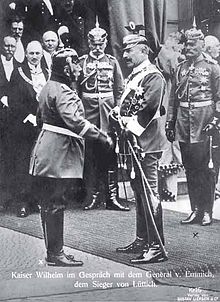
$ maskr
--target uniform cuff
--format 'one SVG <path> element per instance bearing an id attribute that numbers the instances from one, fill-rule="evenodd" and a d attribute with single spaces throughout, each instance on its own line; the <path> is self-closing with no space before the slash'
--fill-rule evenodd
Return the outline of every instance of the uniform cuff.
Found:
<path id="1" fill-rule="evenodd" d="M 137 120 L 137 116 L 132 116 L 129 120 L 126 126 L 126 130 L 127 129 L 137 136 L 139 137 L 144 132 L 145 128 L 140 125 Z"/>
<path id="2" fill-rule="evenodd" d="M 88 120 L 87 122 L 86 120 L 85 125 L 81 131 L 78 135 L 82 137 L 86 134 L 85 133 L 89 130 L 90 127 L 91 129 L 91 124 Z"/>

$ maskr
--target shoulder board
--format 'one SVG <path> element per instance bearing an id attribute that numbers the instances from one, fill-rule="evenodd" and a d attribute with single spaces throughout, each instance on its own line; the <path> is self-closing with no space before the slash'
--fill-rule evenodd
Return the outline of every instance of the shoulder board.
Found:
<path id="1" fill-rule="evenodd" d="M 216 65 L 217 64 L 218 64 L 217 60 L 214 59 L 209 55 L 205 53 L 203 53 L 204 59 L 206 62 L 211 63 Z"/>
<path id="2" fill-rule="evenodd" d="M 60 85 L 61 89 L 67 91 L 65 90 L 69 91 L 72 91 L 72 89 L 65 84 L 62 84 Z"/>
<path id="3" fill-rule="evenodd" d="M 107 57 L 114 60 L 117 59 L 115 57 L 109 54 L 106 54 Z"/>
<path id="4" fill-rule="evenodd" d="M 158 67 L 153 64 L 150 64 L 147 69 L 151 72 L 155 71 L 156 72 L 160 72 L 159 68 L 156 68 Z"/>
<path id="5" fill-rule="evenodd" d="M 79 60 L 81 60 L 86 59 L 88 56 L 88 54 L 86 54 L 81 56 L 80 55 Z"/>

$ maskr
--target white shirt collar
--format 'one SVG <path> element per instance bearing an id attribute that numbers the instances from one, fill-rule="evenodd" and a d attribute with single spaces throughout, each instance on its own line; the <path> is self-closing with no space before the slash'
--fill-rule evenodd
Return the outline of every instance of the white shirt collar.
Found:
<path id="1" fill-rule="evenodd" d="M 10 60 L 6 60 L 6 57 L 5 56 L 1 54 L 1 58 L 3 65 L 7 64 L 10 65 L 8 64 L 13 64 L 13 56 Z"/>
<path id="2" fill-rule="evenodd" d="M 33 65 L 28 62 L 28 65 L 30 69 L 31 73 L 38 74 L 36 73 L 41 73 L 42 72 L 41 65 L 39 64 L 36 66 Z"/>
<path id="3" fill-rule="evenodd" d="M 8 81 L 10 81 L 11 75 L 14 68 L 13 61 L 13 56 L 10 60 L 6 60 L 6 57 L 5 56 L 1 54 L 1 58 L 4 70 L 5 71 L 5 75 Z"/>

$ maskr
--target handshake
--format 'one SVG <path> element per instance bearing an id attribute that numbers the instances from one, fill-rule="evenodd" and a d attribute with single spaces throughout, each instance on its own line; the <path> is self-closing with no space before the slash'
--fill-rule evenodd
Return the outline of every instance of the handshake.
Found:
<path id="1" fill-rule="evenodd" d="M 103 133 L 105 132 L 100 131 L 98 138 L 98 141 L 100 141 L 104 147 L 108 150 L 113 150 L 113 149 L 115 146 L 115 144 L 112 138 L 109 134 Z"/>

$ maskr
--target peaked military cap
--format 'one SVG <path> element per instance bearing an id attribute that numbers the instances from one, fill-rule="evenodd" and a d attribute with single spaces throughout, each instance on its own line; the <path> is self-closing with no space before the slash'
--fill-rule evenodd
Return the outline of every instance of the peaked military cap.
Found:
<path id="1" fill-rule="evenodd" d="M 91 42 L 93 44 L 98 44 L 103 43 L 107 41 L 107 32 L 103 29 L 99 27 L 98 17 L 97 19 L 96 17 L 96 23 L 95 28 L 91 29 L 89 32 L 87 36 L 90 43 Z"/>
<path id="2" fill-rule="evenodd" d="M 142 25 L 135 25 L 134 22 L 130 21 L 128 26 L 126 26 L 124 27 L 132 33 L 128 35 L 123 38 L 123 50 L 126 50 L 131 48 L 139 44 L 144 44 L 148 45 L 148 42 L 145 36 L 141 35 L 139 32 L 140 30 L 144 30 L 144 26 Z"/>

